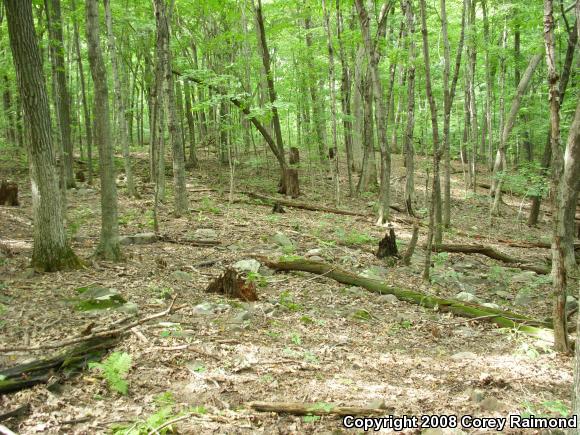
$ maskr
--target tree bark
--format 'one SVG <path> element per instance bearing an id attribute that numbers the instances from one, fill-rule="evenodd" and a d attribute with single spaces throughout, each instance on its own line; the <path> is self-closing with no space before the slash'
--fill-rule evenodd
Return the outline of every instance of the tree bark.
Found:
<path id="1" fill-rule="evenodd" d="M 117 195 L 115 170 L 111 134 L 109 112 L 108 88 L 105 65 L 100 43 L 99 21 L 97 0 L 86 0 L 86 30 L 88 45 L 89 62 L 94 85 L 94 122 L 95 140 L 98 144 L 101 188 L 101 231 L 99 244 L 97 248 L 97 256 L 107 260 L 116 261 L 120 260 L 121 254 L 119 246 L 117 200 Z"/>
<path id="2" fill-rule="evenodd" d="M 110 0 L 104 0 L 105 20 L 107 31 L 108 48 L 111 59 L 116 109 L 115 114 L 117 127 L 116 142 L 122 150 L 126 180 L 127 194 L 132 197 L 137 197 L 136 193 L 134 179 L 131 164 L 130 147 L 126 114 L 126 104 L 122 87 L 120 75 L 120 63 L 118 58 L 115 37 L 113 29 L 113 23 L 111 9 Z"/>
<path id="3" fill-rule="evenodd" d="M 415 189 L 414 182 L 414 153 L 413 136 L 415 120 L 415 75 L 416 71 L 415 64 L 415 44 L 414 40 L 415 30 L 415 19 L 412 0 L 404 0 L 404 7 L 408 38 L 408 48 L 407 85 L 407 118 L 403 143 L 404 157 L 406 176 L 404 195 L 406 211 L 410 216 L 414 216 Z"/>
<path id="4" fill-rule="evenodd" d="M 563 160 L 560 145 L 559 87 L 558 86 L 559 78 L 556 67 L 554 33 L 553 0 L 544 0 L 544 35 L 546 54 L 546 61 L 548 72 L 552 158 L 552 176 L 551 189 L 555 193 L 553 204 L 552 253 L 552 271 L 554 302 L 553 318 L 555 342 L 554 346 L 556 351 L 566 353 L 570 351 L 567 330 L 567 319 L 565 307 L 566 303 L 566 268 L 564 256 L 563 235 L 561 231 L 563 217 L 557 205 L 556 197 L 559 191 L 563 172 Z"/>
<path id="5" fill-rule="evenodd" d="M 39 271 L 54 271 L 77 267 L 80 263 L 68 244 L 64 226 L 55 157 L 51 133 L 50 113 L 39 48 L 34 28 L 31 2 L 18 0 L 4 0 L 6 11 L 11 50 L 16 71 L 19 89 L 23 107 L 25 124 L 29 132 L 26 143 L 29 159 L 29 170 L 31 181 L 32 207 L 34 225 L 33 234 L 32 266 Z"/>

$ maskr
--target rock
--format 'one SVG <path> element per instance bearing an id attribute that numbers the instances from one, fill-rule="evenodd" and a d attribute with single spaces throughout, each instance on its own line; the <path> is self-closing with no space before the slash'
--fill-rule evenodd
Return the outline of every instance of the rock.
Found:
<path id="1" fill-rule="evenodd" d="M 346 291 L 350 294 L 354 295 L 355 296 L 362 296 L 366 295 L 366 291 L 360 287 L 354 286 L 352 286 L 346 289 Z"/>
<path id="2" fill-rule="evenodd" d="M 523 271 L 517 274 L 516 274 L 511 277 L 511 282 L 514 283 L 518 283 L 522 284 L 529 283 L 534 280 L 537 276 L 536 272 L 530 271 Z"/>
<path id="3" fill-rule="evenodd" d="M 192 280 L 192 276 L 187 272 L 179 270 L 175 271 L 171 273 L 171 278 L 174 280 L 179 281 L 188 282 Z"/>
<path id="4" fill-rule="evenodd" d="M 193 309 L 193 313 L 199 315 L 209 315 L 214 314 L 214 310 L 215 310 L 217 305 L 209 302 L 205 302 L 195 306 Z"/>
<path id="5" fill-rule="evenodd" d="M 94 189 L 84 188 L 79 188 L 76 193 L 79 195 L 87 195 L 91 194 L 95 192 Z"/>
<path id="6" fill-rule="evenodd" d="M 480 303 L 480 299 L 474 295 L 470 293 L 466 292 L 459 292 L 454 298 L 460 301 L 472 303 Z"/>
<path id="7" fill-rule="evenodd" d="M 325 260 L 322 257 L 318 256 L 311 256 L 309 259 L 313 261 L 317 261 L 322 262 Z"/>
<path id="8" fill-rule="evenodd" d="M 82 288 L 76 289 L 80 294 L 77 304 L 77 309 L 80 311 L 87 311 L 102 310 L 112 308 L 118 308 L 128 302 L 119 294 L 119 293 L 116 289 L 94 286 L 96 287 Z"/>
<path id="9" fill-rule="evenodd" d="M 262 276 L 273 276 L 275 273 L 275 271 L 266 266 L 261 266 L 258 271 Z"/>
<path id="10" fill-rule="evenodd" d="M 468 272 L 476 268 L 476 264 L 464 262 L 460 262 L 453 265 L 453 269 L 460 272 Z"/>
<path id="11" fill-rule="evenodd" d="M 372 266 L 362 271 L 361 275 L 363 276 L 372 279 L 383 280 L 387 277 L 388 273 L 388 269 L 385 268 L 381 266 Z"/>
<path id="12" fill-rule="evenodd" d="M 257 273 L 260 269 L 261 265 L 257 260 L 253 259 L 244 259 L 246 260 L 241 260 L 235 263 L 233 266 L 235 269 L 241 272 L 250 272 Z"/>
<path id="13" fill-rule="evenodd" d="M 470 400 L 476 403 L 479 403 L 483 401 L 484 397 L 484 393 L 482 390 L 476 389 L 472 389 L 474 390 L 469 391 L 469 394 Z"/>
<path id="14" fill-rule="evenodd" d="M 514 300 L 514 304 L 520 306 L 526 306 L 530 304 L 532 297 L 531 298 L 531 293 L 529 289 L 524 288 L 519 291 L 516 295 Z"/>
<path id="15" fill-rule="evenodd" d="M 500 309 L 500 306 L 498 304 L 492 303 L 483 303 L 482 306 L 485 307 L 493 309 Z"/>
<path id="16" fill-rule="evenodd" d="M 352 256 L 345 255 L 345 256 L 340 257 L 340 260 L 339 258 L 341 264 L 353 264 L 357 263 L 357 260 Z"/>
<path id="17" fill-rule="evenodd" d="M 312 249 L 308 251 L 305 253 L 305 257 L 321 256 L 322 254 L 322 249 L 320 248 L 315 248 L 317 249 Z"/>
<path id="18" fill-rule="evenodd" d="M 292 247 L 294 246 L 292 241 L 284 234 L 280 232 L 278 232 L 272 236 L 272 241 L 278 245 L 282 247 Z"/>
<path id="19" fill-rule="evenodd" d="M 122 245 L 141 245 L 154 243 L 159 239 L 155 233 L 137 233 L 139 234 L 122 236 L 119 239 L 119 243 Z"/>
<path id="20" fill-rule="evenodd" d="M 477 359 L 478 355 L 472 352 L 460 352 L 451 356 L 451 359 L 456 360 L 470 360 Z"/>
<path id="21" fill-rule="evenodd" d="M 397 297 L 395 295 L 391 294 L 386 294 L 378 297 L 377 300 L 378 303 L 397 304 L 399 301 Z"/>
<path id="22" fill-rule="evenodd" d="M 566 301 L 566 311 L 571 311 L 577 308 L 578 308 L 578 302 L 574 296 L 570 295 L 568 295 Z"/>
<path id="23" fill-rule="evenodd" d="M 382 399 L 377 399 L 370 402 L 369 402 L 367 406 L 372 409 L 387 409 L 387 406 L 384 400 Z"/>
<path id="24" fill-rule="evenodd" d="M 497 290 L 495 293 L 495 294 L 503 299 L 511 299 L 511 293 L 505 290 Z"/>
<path id="25" fill-rule="evenodd" d="M 137 314 L 139 311 L 139 306 L 135 303 L 131 302 L 127 302 L 116 309 L 119 311 L 128 314 Z"/>
<path id="26" fill-rule="evenodd" d="M 81 291 L 82 288 L 77 290 L 80 294 L 80 298 L 85 300 L 94 299 L 106 299 L 119 294 L 119 292 L 115 289 L 96 286 L 92 287 L 88 287 L 85 291 Z"/>
<path id="27" fill-rule="evenodd" d="M 216 231 L 212 229 L 208 228 L 200 228 L 196 230 L 195 231 L 192 236 L 192 239 L 197 240 L 216 240 L 218 239 L 218 235 Z"/>
<path id="28" fill-rule="evenodd" d="M 19 277 L 23 279 L 30 279 L 34 277 L 35 276 L 35 272 L 34 268 L 29 267 L 19 274 Z"/>
<path id="29" fill-rule="evenodd" d="M 500 403 L 495 397 L 491 396 L 489 396 L 482 400 L 479 405 L 480 409 L 483 411 L 493 412 L 498 410 L 501 408 Z"/>
<path id="30" fill-rule="evenodd" d="M 251 311 L 246 311 L 246 310 L 241 312 L 237 315 L 235 317 L 233 320 L 233 323 L 243 323 L 247 321 L 251 320 L 251 319 L 253 315 Z"/>

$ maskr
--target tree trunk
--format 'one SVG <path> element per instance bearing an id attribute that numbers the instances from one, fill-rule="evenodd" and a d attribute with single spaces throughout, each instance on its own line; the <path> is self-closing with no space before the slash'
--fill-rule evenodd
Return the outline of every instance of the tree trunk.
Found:
<path id="1" fill-rule="evenodd" d="M 379 206 L 377 224 L 381 225 L 387 222 L 389 218 L 391 157 L 387 134 L 388 114 L 388 107 L 394 79 L 394 68 L 392 68 L 390 90 L 388 97 L 384 100 L 378 65 L 380 60 L 379 41 L 383 37 L 390 6 L 388 3 L 383 4 L 379 18 L 379 25 L 375 41 L 371 40 L 369 24 L 369 17 L 362 0 L 355 0 L 355 4 L 359 17 L 364 44 L 370 71 L 373 94 L 375 105 L 375 119 L 379 144 L 381 152 L 381 177 L 379 200 Z"/>
<path id="2" fill-rule="evenodd" d="M 408 49 L 407 84 L 407 119 L 403 141 L 404 156 L 406 175 L 405 189 L 404 194 L 406 211 L 410 216 L 414 216 L 415 189 L 414 184 L 414 152 L 413 137 L 415 118 L 415 75 L 416 71 L 415 66 L 415 44 L 414 40 L 415 30 L 415 20 L 412 0 L 404 0 L 404 7 L 408 37 L 409 41 Z"/>
<path id="3" fill-rule="evenodd" d="M 566 266 L 564 256 L 564 235 L 561 230 L 563 226 L 563 215 L 558 207 L 557 200 L 563 173 L 563 160 L 560 148 L 559 84 L 559 79 L 556 67 L 554 33 L 553 0 L 544 0 L 544 34 L 548 75 L 550 110 L 552 160 L 552 180 L 551 187 L 554 194 L 553 207 L 552 252 L 552 271 L 554 302 L 553 318 L 555 342 L 554 346 L 556 351 L 567 353 L 570 349 L 567 331 L 567 319 L 565 307 L 566 303 Z"/>
<path id="4" fill-rule="evenodd" d="M 108 88 L 105 65 L 100 44 L 99 21 L 97 0 L 86 0 L 86 30 L 88 45 L 89 62 L 94 85 L 94 122 L 95 140 L 98 144 L 101 188 L 101 231 L 99 244 L 97 248 L 97 256 L 107 260 L 118 261 L 121 256 L 118 233 L 117 195 L 115 171 L 110 125 L 109 111 Z"/>
<path id="5" fill-rule="evenodd" d="M 433 141 L 433 184 L 432 188 L 429 221 L 429 229 L 427 239 L 427 249 L 423 275 L 423 279 L 429 281 L 430 277 L 431 253 L 435 228 L 435 224 L 436 202 L 440 202 L 439 165 L 441 157 L 439 146 L 439 130 L 437 116 L 437 108 L 431 85 L 430 55 L 428 41 L 428 34 L 426 20 L 426 11 L 425 0 L 420 0 L 422 31 L 423 53 L 424 57 L 425 73 L 425 85 L 431 113 L 431 118 Z"/>
<path id="6" fill-rule="evenodd" d="M 67 243 L 62 212 L 55 157 L 51 133 L 50 113 L 39 48 L 34 28 L 31 2 L 23 2 L 19 0 L 4 0 L 12 55 L 17 74 L 18 84 L 24 112 L 25 124 L 29 130 L 27 144 L 32 197 L 33 229 L 32 267 L 41 271 L 53 271 L 76 267 L 81 264 Z"/>
<path id="7" fill-rule="evenodd" d="M 190 143 L 189 150 L 189 157 L 188 161 L 190 166 L 194 168 L 199 168 L 199 162 L 197 158 L 196 149 L 195 128 L 194 119 L 192 111 L 192 104 L 193 94 L 190 89 L 190 85 L 186 82 L 184 83 L 185 113 L 186 119 L 188 127 L 189 139 Z"/>
<path id="8" fill-rule="evenodd" d="M 120 146 L 122 150 L 126 180 L 127 194 L 132 197 L 137 197 L 136 193 L 134 179 L 131 164 L 130 147 L 126 114 L 126 104 L 120 76 L 120 63 L 118 58 L 111 11 L 110 0 L 104 0 L 105 20 L 107 31 L 108 48 L 111 59 L 112 70 L 114 86 L 115 102 L 116 109 L 115 112 L 117 128 L 116 143 Z"/>
<path id="9" fill-rule="evenodd" d="M 77 65 L 79 73 L 84 120 L 87 146 L 87 162 L 88 166 L 87 173 L 87 185 L 93 185 L 93 175 L 92 148 L 93 140 L 91 122 L 89 111 L 89 105 L 87 99 L 87 94 L 85 84 L 85 78 L 83 64 L 81 56 L 80 45 L 79 27 L 76 17 L 76 7 L 75 0 L 71 0 L 71 7 L 73 10 L 72 16 L 73 22 L 74 40 Z"/>
<path id="10" fill-rule="evenodd" d="M 68 91 L 64 57 L 64 47 L 61 10 L 60 5 L 60 0 L 51 0 L 50 8 L 51 16 L 50 34 L 52 49 L 56 70 L 56 76 L 55 80 L 56 88 L 56 101 L 58 117 L 58 122 L 62 144 L 63 156 L 63 162 L 66 187 L 70 188 L 75 186 L 75 181 L 73 169 L 73 163 L 74 159 L 70 125 L 71 125 L 70 104 L 70 96 Z"/>
<path id="11" fill-rule="evenodd" d="M 501 134 L 499 147 L 503 154 L 505 160 L 505 151 L 508 137 L 515 123 L 522 99 L 527 91 L 534 72 L 541 60 L 542 56 L 541 54 L 536 54 L 531 58 L 527 68 L 519 84 L 511 106 L 510 111 L 505 121 Z M 496 188 L 495 195 L 491 212 L 494 215 L 498 215 L 500 211 L 499 209 L 501 198 L 502 178 L 496 184 Z"/>

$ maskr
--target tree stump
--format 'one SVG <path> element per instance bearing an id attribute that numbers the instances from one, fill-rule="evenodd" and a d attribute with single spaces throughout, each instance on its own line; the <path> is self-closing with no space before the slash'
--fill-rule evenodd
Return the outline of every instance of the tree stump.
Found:
<path id="1" fill-rule="evenodd" d="M 398 251 L 396 243 L 396 236 L 393 227 L 390 227 L 388 231 L 385 235 L 383 239 L 379 242 L 379 246 L 376 255 L 379 258 L 394 257 L 398 257 Z"/>
<path id="2" fill-rule="evenodd" d="M 289 153 L 289 162 L 291 165 L 298 164 L 300 161 L 299 149 L 296 147 L 291 147 Z"/>
<path id="3" fill-rule="evenodd" d="M 276 204 L 275 202 L 272 209 L 272 213 L 286 213 L 284 208 L 283 207 L 280 203 L 276 202 Z"/>
<path id="4" fill-rule="evenodd" d="M 83 171 L 82 170 L 78 170 L 76 173 L 76 177 L 75 177 L 78 182 L 83 183 L 86 181 L 85 175 Z"/>
<path id="5" fill-rule="evenodd" d="M 293 198 L 296 198 L 300 196 L 300 192 L 298 174 L 298 170 L 294 168 L 287 168 L 284 172 L 284 177 L 280 180 L 278 193 L 285 194 Z"/>
<path id="6" fill-rule="evenodd" d="M 255 284 L 252 282 L 247 282 L 234 268 L 227 268 L 221 276 L 211 282 L 206 289 L 206 292 L 222 294 L 229 298 L 235 298 L 250 302 L 259 300 L 256 291 Z"/>
<path id="7" fill-rule="evenodd" d="M 4 180 L 0 184 L 0 205 L 19 206 L 18 195 L 18 184 Z"/>
<path id="8" fill-rule="evenodd" d="M 335 158 L 336 152 L 336 148 L 333 147 L 329 147 L 328 150 L 328 156 L 330 160 L 333 160 Z"/>

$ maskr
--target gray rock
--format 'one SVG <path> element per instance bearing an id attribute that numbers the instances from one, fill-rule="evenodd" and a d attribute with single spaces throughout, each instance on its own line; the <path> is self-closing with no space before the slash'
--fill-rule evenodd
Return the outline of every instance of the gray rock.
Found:
<path id="1" fill-rule="evenodd" d="M 209 315 L 214 314 L 214 311 L 218 305 L 210 302 L 205 302 L 195 306 L 193 309 L 193 313 L 197 315 Z"/>
<path id="2" fill-rule="evenodd" d="M 466 292 L 459 292 L 454 298 L 460 301 L 474 303 L 480 303 L 480 299 L 474 295 L 470 293 Z"/>
<path id="3" fill-rule="evenodd" d="M 292 241 L 284 234 L 280 232 L 278 232 L 272 236 L 272 241 L 278 245 L 282 247 L 290 247 L 294 246 Z"/>
<path id="4" fill-rule="evenodd" d="M 454 263 L 453 267 L 456 271 L 467 272 L 468 272 L 476 268 L 476 264 L 464 262 L 460 262 L 455 264 Z"/>
<path id="5" fill-rule="evenodd" d="M 97 300 L 102 300 L 109 299 L 110 297 L 118 295 L 120 293 L 116 289 L 94 286 L 95 287 L 90 287 L 80 294 L 80 298 L 86 300 L 94 299 Z"/>
<path id="6" fill-rule="evenodd" d="M 253 315 L 251 311 L 246 311 L 246 310 L 241 312 L 237 315 L 235 317 L 233 320 L 234 323 L 243 323 L 247 321 L 251 320 L 251 319 Z"/>
<path id="7" fill-rule="evenodd" d="M 171 273 L 171 277 L 172 279 L 177 281 L 188 282 L 192 280 L 192 276 L 187 272 L 179 270 L 177 270 Z"/>
<path id="8" fill-rule="evenodd" d="M 124 304 L 117 308 L 118 311 L 128 314 L 137 314 L 139 311 L 139 307 L 136 303 L 132 302 L 128 302 Z"/>
<path id="9" fill-rule="evenodd" d="M 519 291 L 516 295 L 514 300 L 514 304 L 520 306 L 527 306 L 531 303 L 532 297 L 531 293 L 528 289 L 524 288 Z"/>
<path id="10" fill-rule="evenodd" d="M 395 295 L 391 294 L 384 294 L 386 295 L 382 295 L 377 298 L 377 302 L 382 303 L 393 304 L 397 304 L 399 301 L 397 297 Z"/>
<path id="11" fill-rule="evenodd" d="M 478 355 L 472 352 L 460 352 L 451 356 L 451 359 L 456 360 L 470 360 L 477 359 Z"/>
<path id="12" fill-rule="evenodd" d="M 241 260 L 235 263 L 233 266 L 236 270 L 243 272 L 250 272 L 257 273 L 260 269 L 261 265 L 257 260 L 253 259 L 244 259 L 246 260 Z"/>
<path id="13" fill-rule="evenodd" d="M 310 260 L 315 261 L 323 262 L 325 260 L 322 257 L 318 256 L 313 256 L 309 257 Z"/>
<path id="14" fill-rule="evenodd" d="M 275 273 L 275 271 L 266 266 L 261 266 L 258 272 L 263 276 L 273 276 Z"/>
<path id="15" fill-rule="evenodd" d="M 485 307 L 493 309 L 500 309 L 500 306 L 494 303 L 483 303 L 482 306 Z"/>
<path id="16" fill-rule="evenodd" d="M 385 268 L 381 266 L 372 266 L 362 271 L 361 275 L 368 278 L 380 280 L 384 280 L 387 277 L 388 273 L 388 269 Z"/>
<path id="17" fill-rule="evenodd" d="M 321 256 L 322 254 L 322 249 L 320 248 L 316 248 L 310 250 L 305 253 L 305 257 Z"/>
<path id="18" fill-rule="evenodd" d="M 495 294 L 503 299 L 511 299 L 511 293 L 505 290 L 497 290 L 495 293 Z"/>
<path id="19" fill-rule="evenodd" d="M 366 291 L 360 287 L 354 286 L 352 286 L 346 289 L 346 291 L 350 294 L 354 295 L 355 296 L 361 296 L 366 295 Z"/>
<path id="20" fill-rule="evenodd" d="M 536 272 L 530 271 L 523 271 L 517 274 L 516 274 L 511 277 L 511 282 L 514 283 L 518 283 L 522 284 L 529 283 L 534 280 L 537 276 Z"/>
<path id="21" fill-rule="evenodd" d="M 382 399 L 377 399 L 368 403 L 368 407 L 372 409 L 387 409 L 387 406 L 384 400 Z"/>
<path id="22" fill-rule="evenodd" d="M 139 234 L 122 236 L 119 239 L 119 243 L 122 245 L 141 245 L 154 243 L 159 239 L 155 233 L 137 233 Z"/>
<path id="23" fill-rule="evenodd" d="M 212 229 L 208 228 L 200 228 L 196 230 L 195 231 L 192 236 L 192 239 L 197 240 L 216 240 L 218 239 L 218 235 L 216 231 Z"/>

